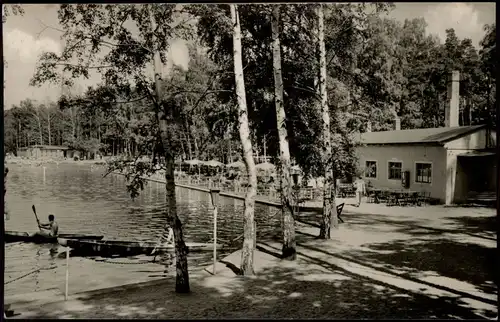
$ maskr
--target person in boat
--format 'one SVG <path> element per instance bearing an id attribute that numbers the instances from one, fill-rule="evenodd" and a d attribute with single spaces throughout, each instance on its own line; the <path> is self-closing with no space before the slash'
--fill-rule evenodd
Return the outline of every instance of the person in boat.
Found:
<path id="1" fill-rule="evenodd" d="M 57 223 L 55 220 L 55 216 L 51 213 L 48 217 L 49 222 L 45 224 L 38 221 L 38 224 L 40 228 L 40 232 L 37 233 L 45 237 L 57 237 L 58 235 L 58 228 L 59 228 Z"/>

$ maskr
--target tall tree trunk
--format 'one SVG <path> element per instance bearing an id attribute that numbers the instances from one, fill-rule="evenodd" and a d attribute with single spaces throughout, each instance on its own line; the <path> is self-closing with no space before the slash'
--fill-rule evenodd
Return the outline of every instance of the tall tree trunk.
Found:
<path id="1" fill-rule="evenodd" d="M 70 114 L 71 126 L 72 134 L 72 138 L 75 138 L 76 136 L 76 128 L 74 112 L 74 107 L 71 107 L 69 112 Z"/>
<path id="2" fill-rule="evenodd" d="M 237 100 L 238 104 L 239 115 L 238 119 L 239 123 L 239 134 L 243 149 L 244 161 L 246 165 L 249 181 L 249 185 L 247 189 L 244 204 L 244 236 L 241 261 L 241 270 L 243 275 L 254 275 L 254 267 L 253 263 L 256 240 L 256 225 L 254 219 L 255 201 L 257 186 L 257 178 L 255 164 L 253 157 L 252 144 L 250 136 L 250 132 L 243 71 L 240 22 L 236 5 L 230 4 L 230 9 L 233 28 L 233 46 L 234 68 Z"/>
<path id="3" fill-rule="evenodd" d="M 36 119 L 38 127 L 39 135 L 39 144 L 42 145 L 43 145 L 43 128 L 42 126 L 40 114 L 39 107 L 35 107 L 35 113 L 34 115 Z"/>
<path id="4" fill-rule="evenodd" d="M 20 146 L 21 133 L 22 135 L 21 128 L 21 122 L 19 119 L 18 124 L 18 128 L 17 141 L 16 139 L 17 145 L 18 150 Z"/>
<path id="5" fill-rule="evenodd" d="M 192 160 L 193 158 L 192 151 L 192 147 L 190 137 L 190 131 L 189 126 L 187 122 L 187 120 L 185 120 L 185 134 L 184 132 L 187 142 L 189 156 L 189 160 Z"/>
<path id="6" fill-rule="evenodd" d="M 187 255 L 187 248 L 184 242 L 183 237 L 182 224 L 177 214 L 176 202 L 175 183 L 174 169 L 175 165 L 175 158 L 170 145 L 170 139 L 168 131 L 167 117 L 166 113 L 172 111 L 166 111 L 166 108 L 162 101 L 161 85 L 162 81 L 162 65 L 159 51 L 154 51 L 154 64 L 156 107 L 156 116 L 159 123 L 160 134 L 166 166 L 165 177 L 166 183 L 167 219 L 173 230 L 174 234 L 176 262 L 176 293 L 189 293 L 190 291 Z M 150 17 L 152 24 L 153 30 L 155 30 L 156 23 L 152 13 Z M 155 38 L 152 42 L 155 43 Z"/>
<path id="7" fill-rule="evenodd" d="M 472 125 L 472 105 L 473 107 L 471 100 L 469 100 L 468 109 L 468 118 L 467 125 Z"/>
<path id="8" fill-rule="evenodd" d="M 323 5 L 319 4 L 317 9 L 318 17 L 318 30 L 320 77 L 319 82 L 320 90 L 323 125 L 323 144 L 322 159 L 325 171 L 323 190 L 323 209 L 322 220 L 320 228 L 320 238 L 327 239 L 331 238 L 331 226 L 338 227 L 338 221 L 336 213 L 336 206 L 334 188 L 334 181 L 331 157 L 332 157 L 330 126 L 330 118 L 326 87 L 326 54 L 324 36 L 324 18 Z"/>
<path id="9" fill-rule="evenodd" d="M 185 160 L 186 158 L 186 153 L 184 145 L 184 141 L 181 136 L 180 140 L 181 146 L 182 155 L 182 159 Z"/>
<path id="10" fill-rule="evenodd" d="M 282 257 L 291 260 L 295 260 L 296 256 L 295 226 L 293 214 L 293 202 L 291 198 L 290 156 L 286 123 L 286 116 L 283 99 L 283 85 L 281 65 L 281 57 L 280 32 L 279 28 L 280 22 L 280 6 L 274 4 L 272 14 L 273 64 L 275 88 L 275 102 L 280 151 L 280 182 L 281 198 L 282 220 L 283 243 L 282 250 Z"/>
<path id="11" fill-rule="evenodd" d="M 48 129 L 48 144 L 51 145 L 51 120 L 50 111 L 48 108 L 47 113 Z"/>
<path id="12" fill-rule="evenodd" d="M 195 152 L 195 158 L 199 160 L 201 160 L 200 157 L 200 153 L 198 143 L 197 136 L 193 134 L 192 137 L 193 137 Z"/>

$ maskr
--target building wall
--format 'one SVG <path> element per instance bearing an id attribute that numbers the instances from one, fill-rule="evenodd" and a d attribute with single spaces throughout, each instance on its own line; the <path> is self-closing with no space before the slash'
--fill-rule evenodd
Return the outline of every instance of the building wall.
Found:
<path id="1" fill-rule="evenodd" d="M 60 149 L 41 149 L 40 152 L 40 156 L 43 158 L 62 158 L 64 155 L 64 151 Z"/>
<path id="2" fill-rule="evenodd" d="M 64 150 L 60 149 L 47 149 L 36 147 L 30 147 L 26 148 L 20 148 L 18 151 L 18 156 L 20 156 L 30 158 L 60 158 L 64 157 Z"/>
<path id="3" fill-rule="evenodd" d="M 70 159 L 73 159 L 76 155 L 80 160 L 81 158 L 81 152 L 76 150 L 67 150 L 66 157 Z"/>
<path id="4" fill-rule="evenodd" d="M 24 148 L 21 148 L 17 150 L 17 155 L 20 157 L 25 157 L 25 158 L 29 156 L 29 152 L 28 149 Z"/>
<path id="5" fill-rule="evenodd" d="M 446 151 L 446 163 L 448 175 L 446 185 L 446 196 L 445 200 L 447 204 L 457 203 L 466 201 L 468 193 L 470 189 L 470 180 L 469 176 L 473 176 L 475 173 L 470 173 L 470 169 L 464 166 L 457 157 L 458 155 L 472 152 L 475 150 L 479 150 L 488 148 L 487 141 L 487 136 L 488 130 L 483 129 L 468 135 L 449 142 L 444 145 Z M 496 144 L 496 132 L 492 130 L 489 134 L 490 136 L 490 146 Z M 491 175 L 496 175 L 496 166 L 488 162 L 484 166 L 489 168 Z M 474 162 L 483 162 L 489 159 L 475 158 Z M 496 189 L 496 185 L 489 188 Z"/>
<path id="6" fill-rule="evenodd" d="M 40 158 L 41 154 L 41 149 L 37 147 L 29 149 L 31 150 L 31 157 L 38 158 L 36 159 Z"/>
<path id="7" fill-rule="evenodd" d="M 478 131 L 466 136 L 457 139 L 449 142 L 444 145 L 446 149 L 451 150 L 462 150 L 461 154 L 468 150 L 472 150 L 483 149 L 487 148 L 487 129 L 482 129 Z M 493 148 L 496 144 L 496 132 L 492 130 L 490 132 L 490 141 Z"/>
<path id="8" fill-rule="evenodd" d="M 424 192 L 430 192 L 430 196 L 448 205 L 466 200 L 470 187 L 471 178 L 474 174 L 457 159 L 458 155 L 487 148 L 487 130 L 483 129 L 476 132 L 449 142 L 442 147 L 436 146 L 406 145 L 374 145 L 358 147 L 359 166 L 364 170 L 366 161 L 377 161 L 377 178 L 365 178 L 366 181 L 370 181 L 374 187 L 379 188 L 402 189 L 401 180 L 388 180 L 388 162 L 392 160 L 403 162 L 402 171 L 410 171 L 410 190 Z M 432 163 L 432 179 L 430 183 L 415 183 L 415 163 L 419 161 Z M 488 167 L 490 174 L 496 178 L 498 174 L 496 166 L 492 160 L 483 166 Z M 490 134 L 490 145 L 496 145 L 496 132 L 492 130 Z M 488 189 L 496 190 L 496 181 L 492 180 Z M 487 159 L 478 159 L 481 163 Z"/>
<path id="9" fill-rule="evenodd" d="M 446 198 L 445 194 L 447 171 L 447 158 L 446 151 L 443 147 L 435 146 L 425 146 L 413 145 L 409 146 L 399 145 L 391 145 L 383 146 L 372 145 L 358 147 L 357 152 L 361 169 L 365 168 L 366 161 L 377 161 L 377 178 L 364 178 L 368 181 L 376 188 L 402 189 L 401 179 L 396 180 L 388 179 L 388 162 L 393 160 L 402 162 L 402 171 L 410 171 L 410 185 L 409 190 L 430 193 L 431 198 L 436 198 L 444 202 Z M 432 174 L 431 183 L 417 183 L 415 173 L 415 162 L 432 162 Z"/>

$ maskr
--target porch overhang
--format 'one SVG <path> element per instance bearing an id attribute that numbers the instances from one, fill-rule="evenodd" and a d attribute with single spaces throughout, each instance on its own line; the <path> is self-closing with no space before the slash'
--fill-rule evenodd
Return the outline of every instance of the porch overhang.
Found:
<path id="1" fill-rule="evenodd" d="M 485 151 L 471 151 L 471 152 L 459 154 L 456 156 L 461 157 L 480 157 L 491 156 L 495 156 L 496 154 L 495 152 Z"/>

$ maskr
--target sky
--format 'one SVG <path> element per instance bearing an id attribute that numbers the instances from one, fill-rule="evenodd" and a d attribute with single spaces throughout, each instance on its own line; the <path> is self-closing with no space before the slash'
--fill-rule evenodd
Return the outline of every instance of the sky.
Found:
<path id="1" fill-rule="evenodd" d="M 4 71 L 5 86 L 4 91 L 4 109 L 8 109 L 27 98 L 43 102 L 57 99 L 61 92 L 61 88 L 53 85 L 43 85 L 39 88 L 29 86 L 29 82 L 34 72 L 37 59 L 40 54 L 45 51 L 51 51 L 60 52 L 63 47 L 60 37 L 60 32 L 43 26 L 59 27 L 57 16 L 58 4 L 28 4 L 23 6 L 25 10 L 25 16 L 9 16 L 7 22 L 3 24 L 3 48 L 4 58 L 8 64 Z M 492 2 L 487 3 L 476 2 L 472 3 L 462 2 L 431 3 L 427 2 L 419 3 L 402 2 L 395 4 L 396 8 L 388 15 L 400 21 L 413 18 L 424 17 L 428 24 L 427 33 L 436 34 L 444 41 L 446 28 L 454 28 L 459 38 L 470 38 L 477 47 L 484 34 L 483 27 L 486 24 L 496 23 L 496 4 Z M 173 64 L 188 68 L 189 60 L 185 41 L 176 40 L 171 43 L 171 49 L 168 56 L 170 60 L 164 68 L 168 70 Z M 80 82 L 78 87 L 82 89 L 94 84 L 100 80 L 95 74 L 91 79 Z"/>

